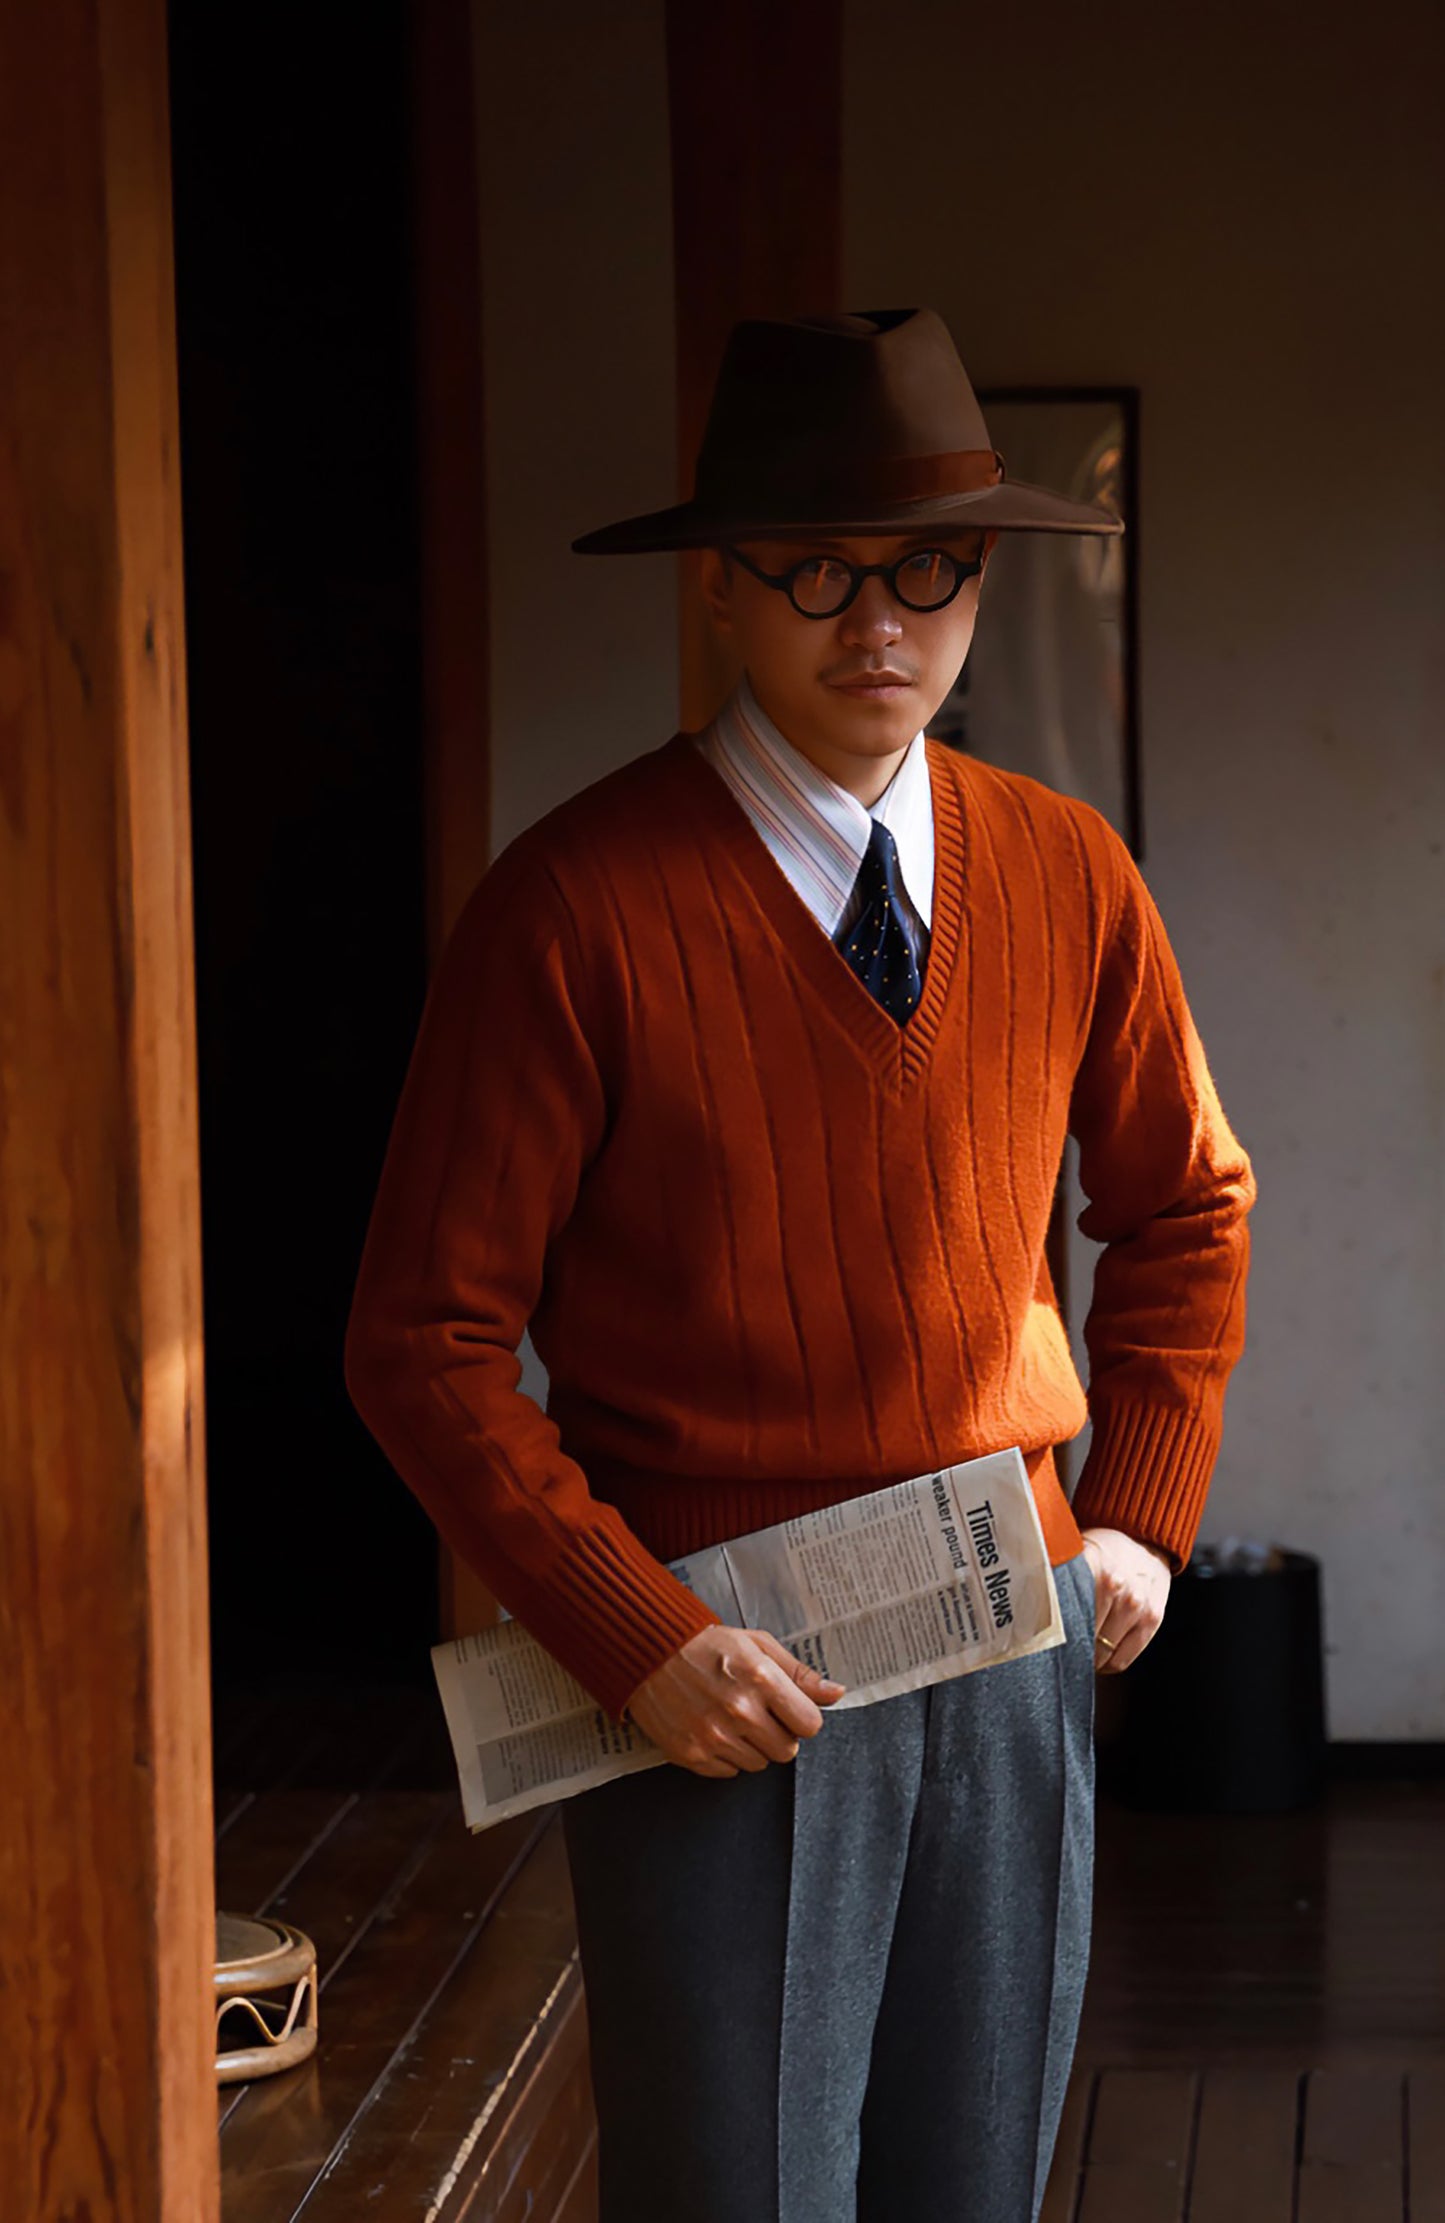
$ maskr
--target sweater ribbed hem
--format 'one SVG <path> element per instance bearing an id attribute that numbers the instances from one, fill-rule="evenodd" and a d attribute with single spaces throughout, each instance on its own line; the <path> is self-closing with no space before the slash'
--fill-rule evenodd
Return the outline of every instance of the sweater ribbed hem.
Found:
<path id="1" fill-rule="evenodd" d="M 814 1478 L 679 1476 L 633 1468 L 585 1448 L 572 1447 L 585 1469 L 594 1495 L 613 1506 L 636 1538 L 660 1561 L 672 1561 L 719 1542 L 740 1537 L 912 1477 L 921 1467 L 899 1475 Z M 1057 1566 L 1081 1550 L 1081 1538 L 1055 1466 L 1052 1445 L 1023 1452 L 1050 1563 Z M 961 1450 L 958 1460 L 977 1455 Z"/>
<path id="2" fill-rule="evenodd" d="M 1218 1450 L 1219 1430 L 1187 1410 L 1121 1404 L 1096 1410 L 1089 1454 L 1073 1496 L 1072 1509 L 1079 1526 L 1112 1526 L 1166 1553 L 1176 1574 L 1190 1558 Z"/>

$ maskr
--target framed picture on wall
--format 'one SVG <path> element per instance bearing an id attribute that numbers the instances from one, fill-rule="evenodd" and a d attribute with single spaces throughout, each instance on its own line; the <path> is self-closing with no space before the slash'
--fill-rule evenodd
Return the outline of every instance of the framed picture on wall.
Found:
<path id="1" fill-rule="evenodd" d="M 1124 520 L 1125 532 L 1110 536 L 1020 531 L 1001 532 L 990 560 L 973 644 L 957 681 L 928 728 L 931 737 L 1093 803 L 1125 839 L 1137 860 L 1143 853 L 1138 694 L 1138 389 L 1130 387 L 978 388 L 992 443 L 1005 460 L 1007 475 L 1109 506 Z"/>

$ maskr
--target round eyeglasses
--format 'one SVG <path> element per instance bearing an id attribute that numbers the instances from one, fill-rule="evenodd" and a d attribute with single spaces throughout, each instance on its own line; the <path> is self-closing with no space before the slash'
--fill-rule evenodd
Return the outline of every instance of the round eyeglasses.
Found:
<path id="1" fill-rule="evenodd" d="M 982 571 L 982 555 L 969 559 L 942 549 L 917 549 L 887 564 L 857 565 L 836 557 L 816 555 L 803 558 L 780 573 L 768 573 L 734 545 L 728 543 L 728 553 L 761 582 L 787 594 L 792 605 L 804 618 L 823 619 L 840 614 L 855 599 L 865 578 L 876 575 L 885 579 L 891 594 L 906 607 L 919 612 L 937 611 L 951 602 L 969 578 Z"/>

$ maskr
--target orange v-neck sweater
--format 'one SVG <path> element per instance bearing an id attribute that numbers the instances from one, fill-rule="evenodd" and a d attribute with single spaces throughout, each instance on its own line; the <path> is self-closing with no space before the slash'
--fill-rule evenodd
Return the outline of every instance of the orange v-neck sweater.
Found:
<path id="1" fill-rule="evenodd" d="M 1080 1550 L 1080 1525 L 1113 1525 L 1163 1550 L 1176 1570 L 1189 1555 L 1218 1448 L 1226 1379 L 1242 1347 L 1252 1170 L 1221 1109 L 1159 915 L 1125 846 L 1093 808 L 929 742 L 936 848 L 933 933 L 921 1001 L 902 1029 L 876 1003 L 786 880 L 739 805 L 685 733 L 567 800 L 507 846 L 471 894 L 434 974 L 374 1203 L 346 1336 L 345 1377 L 355 1406 L 449 1544 L 614 1718 L 643 1678 L 716 1616 L 661 1563 L 684 1552 L 952 1462 L 1015 1445 L 1023 1451 L 1054 1564 Z M 1066 1129 L 1078 1136 L 1086 1233 L 1102 1242 L 1088 1321 L 1089 1403 L 1072 1362 L 1043 1251 Z M 1051 1455 L 1093 1416 L 1092 1446 L 1070 1508 Z M 520 1391 L 517 1348 L 527 1324 L 550 1379 L 546 1411 Z"/>

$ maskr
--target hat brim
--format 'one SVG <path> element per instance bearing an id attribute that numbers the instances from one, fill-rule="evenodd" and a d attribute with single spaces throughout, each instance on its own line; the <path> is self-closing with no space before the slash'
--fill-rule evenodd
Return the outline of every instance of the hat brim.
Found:
<path id="1" fill-rule="evenodd" d="M 791 539 L 821 530 L 836 535 L 900 535 L 931 526 L 1113 535 L 1124 531 L 1123 521 L 1102 505 L 1076 501 L 1024 481 L 1008 480 L 984 488 L 890 505 L 886 510 L 860 509 L 833 515 L 786 516 L 745 509 L 726 515 L 692 501 L 614 522 L 571 541 L 573 552 L 591 554 L 678 550 L 744 539 Z"/>

